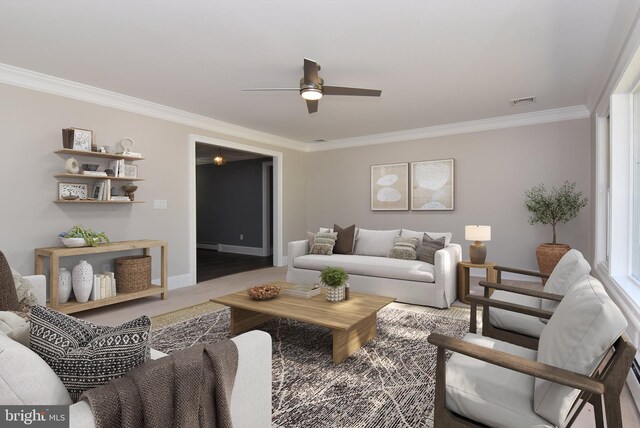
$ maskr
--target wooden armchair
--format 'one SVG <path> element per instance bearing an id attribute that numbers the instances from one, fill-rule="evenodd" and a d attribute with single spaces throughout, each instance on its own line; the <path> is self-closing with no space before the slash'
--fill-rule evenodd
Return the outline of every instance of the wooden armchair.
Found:
<path id="1" fill-rule="evenodd" d="M 500 266 L 496 266 L 497 274 L 497 283 L 490 283 L 482 280 L 480 284 L 484 289 L 484 296 L 469 295 L 467 298 L 471 305 L 470 332 L 475 333 L 477 329 L 476 309 L 479 304 L 483 309 L 483 322 L 482 335 L 505 341 L 531 349 L 537 349 L 539 336 L 552 314 L 554 309 L 562 299 L 567 290 L 590 272 L 590 266 L 579 251 L 571 250 L 560 261 L 552 273 L 548 275 L 537 272 Z M 544 288 L 533 288 L 502 284 L 502 272 L 508 272 L 549 280 Z"/>
<path id="2" fill-rule="evenodd" d="M 468 427 L 485 426 L 498 427 L 529 426 L 542 427 L 571 426 L 587 402 L 593 403 L 597 427 L 622 427 L 620 396 L 636 350 L 623 332 L 627 324 L 623 315 L 606 294 L 603 287 L 595 278 L 587 277 L 567 293 L 568 299 L 560 303 L 555 315 L 545 327 L 540 338 L 540 347 L 535 351 L 491 338 L 469 333 L 461 340 L 438 334 L 429 335 L 428 341 L 438 347 L 437 355 L 434 427 Z M 447 363 L 447 351 L 454 351 Z"/>

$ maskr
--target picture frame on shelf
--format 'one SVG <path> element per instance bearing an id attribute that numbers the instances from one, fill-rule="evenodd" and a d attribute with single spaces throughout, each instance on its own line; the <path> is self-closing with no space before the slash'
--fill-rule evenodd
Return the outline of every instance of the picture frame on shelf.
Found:
<path id="1" fill-rule="evenodd" d="M 91 151 L 92 149 L 93 135 L 93 131 L 85 129 L 75 128 L 71 128 L 73 131 L 73 141 L 72 150 Z"/>
<path id="2" fill-rule="evenodd" d="M 371 165 L 371 178 L 370 201 L 372 211 L 405 210 L 409 210 L 409 184 L 408 163 L 397 163 L 395 164 Z"/>
<path id="3" fill-rule="evenodd" d="M 138 167 L 137 165 L 129 164 L 125 164 L 124 166 L 123 177 L 132 178 L 138 178 Z"/>
<path id="4" fill-rule="evenodd" d="M 92 198 L 99 201 L 103 200 L 105 188 L 105 181 L 101 181 L 94 184 Z"/>
<path id="5" fill-rule="evenodd" d="M 58 185 L 58 199 L 62 201 L 64 197 L 69 197 L 76 196 L 80 199 L 87 199 L 88 195 L 88 184 L 84 183 L 73 183 L 60 182 Z"/>
<path id="6" fill-rule="evenodd" d="M 411 210 L 418 211 L 435 211 L 454 210 L 454 159 L 444 159 L 438 160 L 411 162 Z"/>

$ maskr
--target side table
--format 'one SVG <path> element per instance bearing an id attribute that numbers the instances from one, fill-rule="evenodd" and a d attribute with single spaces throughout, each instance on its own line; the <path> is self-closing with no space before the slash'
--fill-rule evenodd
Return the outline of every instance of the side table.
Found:
<path id="1" fill-rule="evenodd" d="M 466 297 L 470 292 L 470 268 L 486 269 L 486 281 L 491 282 L 497 282 L 497 272 L 494 268 L 497 263 L 489 262 L 481 264 L 476 264 L 472 263 L 468 260 L 464 260 L 458 263 L 457 281 L 458 287 L 458 300 L 463 303 L 470 304 Z"/>

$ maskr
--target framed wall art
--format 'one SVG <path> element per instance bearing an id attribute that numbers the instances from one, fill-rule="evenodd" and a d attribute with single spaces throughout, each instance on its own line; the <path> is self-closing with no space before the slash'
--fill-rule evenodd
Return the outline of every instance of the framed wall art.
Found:
<path id="1" fill-rule="evenodd" d="M 87 199 L 88 189 L 88 185 L 80 183 L 64 183 L 60 182 L 62 183 L 58 183 L 58 198 L 60 201 L 64 197 L 76 196 L 80 199 Z"/>
<path id="2" fill-rule="evenodd" d="M 454 159 L 445 159 L 439 160 L 415 162 L 411 162 L 411 181 L 412 185 L 411 198 L 411 210 L 454 210 Z"/>
<path id="3" fill-rule="evenodd" d="M 93 131 L 83 129 L 73 128 L 73 144 L 72 148 L 75 150 L 91 151 L 91 147 L 93 140 Z"/>
<path id="4" fill-rule="evenodd" d="M 124 166 L 123 177 L 132 178 L 137 178 L 138 172 L 138 165 L 126 164 Z"/>
<path id="5" fill-rule="evenodd" d="M 397 163 L 399 164 L 371 165 L 371 187 L 370 191 L 371 210 L 408 210 L 408 163 Z"/>

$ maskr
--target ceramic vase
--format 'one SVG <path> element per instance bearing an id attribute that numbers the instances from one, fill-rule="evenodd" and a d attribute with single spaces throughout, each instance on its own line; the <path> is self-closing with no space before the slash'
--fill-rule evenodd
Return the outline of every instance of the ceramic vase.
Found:
<path id="1" fill-rule="evenodd" d="M 71 293 L 72 289 L 72 276 L 70 271 L 63 267 L 59 269 L 58 282 L 59 289 L 58 292 L 59 303 L 62 304 L 67 302 Z"/>
<path id="2" fill-rule="evenodd" d="M 77 302 L 84 303 L 82 302 L 87 302 L 91 293 L 93 285 L 93 268 L 86 260 L 82 260 L 73 268 L 72 275 L 72 281 L 74 294 Z"/>
<path id="3" fill-rule="evenodd" d="M 326 300 L 332 302 L 336 302 L 344 300 L 344 295 L 345 287 L 343 284 L 342 286 L 336 287 L 331 287 L 327 286 Z"/>

